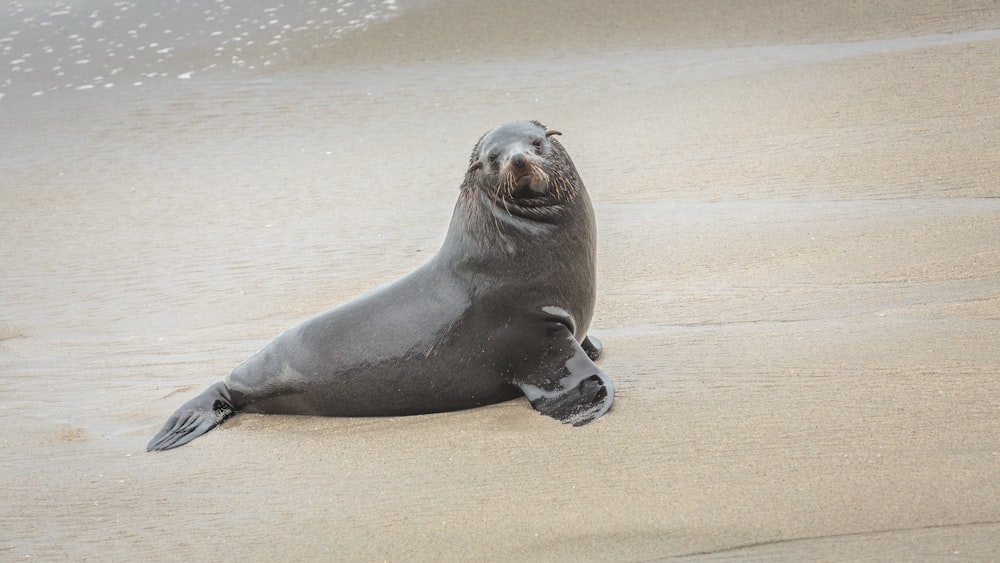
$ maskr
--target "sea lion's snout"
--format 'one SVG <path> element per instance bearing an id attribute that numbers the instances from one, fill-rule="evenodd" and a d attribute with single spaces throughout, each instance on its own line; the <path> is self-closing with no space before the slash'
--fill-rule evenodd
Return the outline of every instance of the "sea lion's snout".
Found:
<path id="1" fill-rule="evenodd" d="M 523 153 L 518 151 L 513 153 L 510 158 L 510 165 L 519 170 L 524 168 L 527 163 L 527 158 Z"/>
<path id="2" fill-rule="evenodd" d="M 536 157 L 519 148 L 513 148 L 507 154 L 501 172 L 502 176 L 509 177 L 517 195 L 541 195 L 547 193 L 548 176 L 543 169 L 542 162 Z"/>

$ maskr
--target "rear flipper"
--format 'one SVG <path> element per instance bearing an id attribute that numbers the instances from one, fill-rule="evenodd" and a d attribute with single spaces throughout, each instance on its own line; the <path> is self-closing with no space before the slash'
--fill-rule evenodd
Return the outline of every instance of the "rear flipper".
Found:
<path id="1" fill-rule="evenodd" d="M 183 405 L 171 416 L 163 427 L 147 445 L 147 451 L 165 450 L 181 446 L 210 431 L 234 413 L 235 409 L 231 402 L 228 390 L 224 382 L 218 382 L 210 387 L 194 398 Z"/>
<path id="2" fill-rule="evenodd" d="M 613 382 L 593 363 L 592 359 L 600 355 L 600 343 L 594 339 L 585 339 L 582 346 L 573 337 L 568 328 L 562 327 L 553 341 L 550 349 L 539 370 L 518 384 L 535 409 L 541 413 L 566 423 L 581 426 L 599 418 L 611 408 L 615 391 Z"/>

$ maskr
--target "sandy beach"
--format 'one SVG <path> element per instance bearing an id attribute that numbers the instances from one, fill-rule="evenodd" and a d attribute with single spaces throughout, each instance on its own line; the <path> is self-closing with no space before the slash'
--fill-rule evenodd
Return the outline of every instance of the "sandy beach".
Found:
<path id="1" fill-rule="evenodd" d="M 366 3 L 327 12 L 309 3 L 215 7 L 168 14 L 85 9 L 15 3 L 0 9 L 0 407 L 0 560 L 381 561 L 1000 560 L 1000 5 L 973 2 L 864 2 L 820 7 L 806 0 L 703 2 L 552 3 L 416 0 Z M 598 304 L 591 331 L 605 343 L 601 367 L 617 384 L 615 407 L 597 422 L 577 429 L 538 415 L 524 399 L 474 410 L 415 417 L 366 419 L 241 415 L 177 451 L 146 453 L 145 444 L 175 409 L 284 329 L 413 270 L 440 247 L 472 147 L 483 131 L 515 119 L 536 119 L 559 131 L 593 198 L 598 224 Z"/>

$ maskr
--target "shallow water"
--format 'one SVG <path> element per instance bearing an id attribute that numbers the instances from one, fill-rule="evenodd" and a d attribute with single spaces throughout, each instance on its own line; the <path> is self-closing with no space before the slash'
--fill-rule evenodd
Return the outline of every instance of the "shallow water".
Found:
<path id="1" fill-rule="evenodd" d="M 395 0 L 339 0 L 331 4 L 309 0 L 278 3 L 172 2 L 149 6 L 129 1 L 104 2 L 68 1 L 12 2 L 0 9 L 0 99 L 10 103 L 66 91 L 78 91 L 92 97 L 98 91 L 119 88 L 144 97 L 151 87 L 176 86 L 175 81 L 221 78 L 247 80 L 309 65 L 312 72 L 324 66 L 324 61 L 347 33 L 363 33 L 365 28 L 389 18 L 417 1 L 400 4 Z M 617 64 L 618 55 L 609 55 L 603 63 L 600 58 L 564 59 L 557 63 L 561 73 L 583 64 L 591 72 L 623 71 L 632 68 L 674 73 L 681 77 L 699 79 L 755 72 L 784 65 L 816 63 L 863 55 L 996 39 L 1000 34 L 999 30 L 977 30 L 952 33 L 834 43 L 759 45 L 705 49 L 678 49 L 665 53 L 658 50 L 644 56 L 633 52 L 629 58 L 649 57 L 644 63 L 623 68 Z M 522 70 L 530 69 L 530 62 L 519 61 Z M 543 74 L 549 72 L 551 63 L 544 62 Z M 625 74 L 623 80 L 639 78 Z"/>
<path id="2" fill-rule="evenodd" d="M 326 49 L 346 33 L 363 30 L 366 26 L 392 16 L 397 9 L 396 0 L 339 0 L 331 3 L 312 0 L 291 0 L 275 4 L 271 2 L 173 1 L 152 4 L 126 1 L 75 1 L 9 2 L 0 11 L 0 97 L 40 96 L 62 90 L 84 91 L 117 88 L 136 89 L 159 83 L 213 76 L 246 77 L 257 71 L 279 69 L 312 50 Z"/>

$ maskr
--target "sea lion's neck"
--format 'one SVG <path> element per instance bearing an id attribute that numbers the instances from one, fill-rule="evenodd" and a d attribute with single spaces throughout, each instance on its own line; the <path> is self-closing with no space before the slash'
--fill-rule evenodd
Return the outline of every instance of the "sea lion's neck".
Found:
<path id="1" fill-rule="evenodd" d="M 514 263 L 524 258 L 526 253 L 532 252 L 532 248 L 553 235 L 559 228 L 554 223 L 534 220 L 514 214 L 513 210 L 505 209 L 502 203 L 494 203 L 489 196 L 473 192 L 469 193 L 463 192 L 455 207 L 446 238 L 436 258 L 447 262 L 461 271 L 486 271 L 493 272 L 509 270 L 501 265 L 506 262 Z"/>

